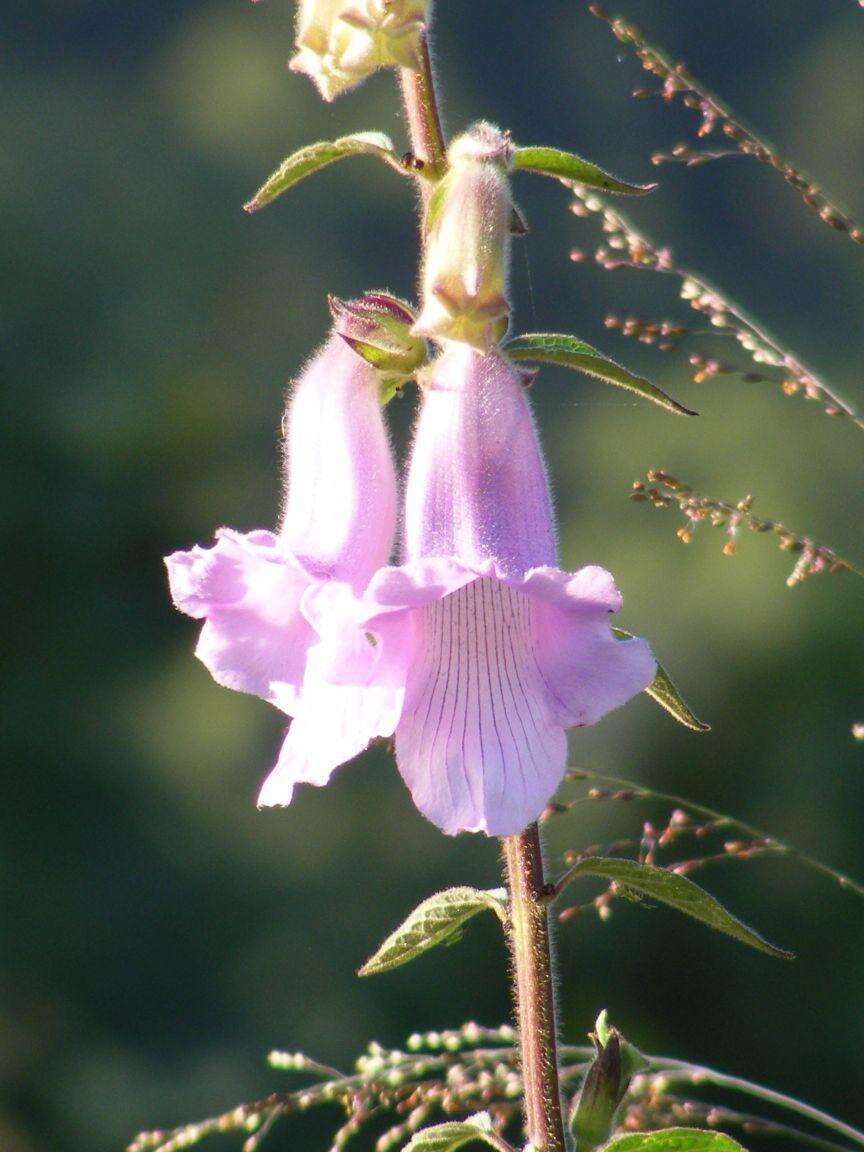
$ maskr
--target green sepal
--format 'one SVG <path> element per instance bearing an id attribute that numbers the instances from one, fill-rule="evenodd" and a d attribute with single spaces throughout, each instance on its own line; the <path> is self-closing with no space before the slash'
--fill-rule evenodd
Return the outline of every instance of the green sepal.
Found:
<path id="1" fill-rule="evenodd" d="M 616 386 L 624 388 L 676 414 L 695 416 L 696 412 L 685 407 L 659 388 L 645 379 L 635 375 L 621 365 L 605 356 L 588 344 L 570 335 L 546 333 L 530 333 L 515 337 L 503 346 L 503 350 L 513 361 L 530 361 L 556 364 L 589 374 Z"/>
<path id="2" fill-rule="evenodd" d="M 390 139 L 382 133 L 370 131 L 351 134 L 330 142 L 324 141 L 309 145 L 290 155 L 259 189 L 253 198 L 243 206 L 247 212 L 255 212 L 272 201 L 288 189 L 308 176 L 337 161 L 353 155 L 371 155 L 383 160 L 395 168 L 401 167 Z"/>
<path id="3" fill-rule="evenodd" d="M 657 183 L 644 185 L 634 184 L 620 180 L 592 163 L 574 154 L 556 148 L 536 147 L 516 147 L 512 157 L 512 165 L 515 169 L 532 172 L 597 188 L 610 193 L 633 195 L 644 195 L 656 189 Z"/>
<path id="4" fill-rule="evenodd" d="M 663 667 L 658 663 L 654 679 L 644 691 L 649 696 L 678 722 L 689 729 L 698 732 L 710 732 L 710 725 L 699 719 L 686 704 L 675 685 Z M 613 626 L 611 630 L 616 637 L 623 640 L 634 639 L 633 634 L 621 628 Z"/>
<path id="5" fill-rule="evenodd" d="M 375 953 L 359 970 L 358 975 L 365 976 L 376 974 L 401 966 L 439 945 L 455 942 L 454 937 L 461 933 L 466 922 L 482 911 L 491 910 L 504 922 L 508 906 L 507 894 L 504 889 L 480 890 L 469 887 L 456 887 L 438 893 L 423 901 L 383 943 Z"/>
<path id="6" fill-rule="evenodd" d="M 777 958 L 794 959 L 792 953 L 774 946 L 731 914 L 711 895 L 688 878 L 667 869 L 627 859 L 596 857 L 587 857 L 573 865 L 556 886 L 556 894 L 579 875 L 593 875 L 613 881 L 625 891 L 663 903 L 738 941 Z"/>

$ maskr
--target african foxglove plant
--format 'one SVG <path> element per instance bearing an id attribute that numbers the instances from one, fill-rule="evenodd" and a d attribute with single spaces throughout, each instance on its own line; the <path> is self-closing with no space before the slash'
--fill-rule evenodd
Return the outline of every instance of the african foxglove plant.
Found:
<path id="1" fill-rule="evenodd" d="M 610 624 L 623 601 L 611 573 L 590 563 L 573 572 L 560 569 L 548 474 L 526 389 L 543 361 L 583 371 L 683 415 L 690 410 L 575 337 L 552 333 L 509 334 L 508 266 L 511 243 L 525 228 L 510 186 L 520 170 L 547 175 L 579 188 L 638 196 L 650 187 L 625 183 L 576 155 L 547 147 L 519 147 L 506 132 L 483 121 L 445 145 L 426 39 L 431 10 L 420 0 L 301 0 L 292 70 L 309 75 L 326 101 L 351 89 L 379 68 L 398 69 L 412 150 L 401 156 L 384 134 L 367 131 L 308 146 L 286 160 L 246 206 L 254 212 L 324 165 L 354 154 L 374 155 L 417 185 L 421 207 L 421 297 L 416 307 L 378 290 L 348 302 L 331 298 L 332 331 L 290 390 L 285 422 L 283 511 L 278 531 L 219 529 L 215 543 L 166 558 L 174 604 L 202 623 L 196 653 L 220 685 L 265 698 L 290 718 L 288 733 L 258 796 L 261 806 L 289 806 L 298 784 L 322 785 L 380 736 L 392 741 L 395 761 L 417 808 L 445 834 L 479 833 L 501 840 L 505 887 L 493 890 L 454 888 L 425 900 L 362 967 L 361 975 L 385 971 L 455 937 L 469 917 L 486 908 L 499 916 L 510 945 L 517 1030 L 479 1028 L 412 1038 L 414 1057 L 372 1049 L 347 1079 L 302 1058 L 277 1053 L 276 1065 L 325 1074 L 321 1093 L 261 1102 L 205 1125 L 136 1141 L 135 1148 L 183 1148 L 212 1129 L 251 1128 L 250 1150 L 278 1114 L 337 1099 L 350 1113 L 336 1148 L 382 1107 L 406 1117 L 379 1140 L 380 1152 L 406 1144 L 415 1152 L 449 1152 L 473 1140 L 507 1152 L 519 1102 L 526 1147 L 538 1152 L 624 1147 L 628 1138 L 614 1136 L 624 1102 L 645 1099 L 645 1127 L 664 1119 L 659 1060 L 644 1057 L 600 1015 L 590 1051 L 579 1049 L 579 1064 L 559 1062 L 547 909 L 573 878 L 584 873 L 671 905 L 763 952 L 784 956 L 677 870 L 658 868 L 649 852 L 638 860 L 580 855 L 557 880 L 545 876 L 538 821 L 567 807 L 554 799 L 567 773 L 567 731 L 594 724 L 644 690 L 691 730 L 702 730 L 645 642 Z M 400 484 L 386 424 L 387 406 L 414 382 L 420 407 L 404 481 Z M 672 1129 L 644 1137 L 644 1152 L 709 1148 L 698 1131 Z M 710 1152 L 733 1152 L 741 1146 L 714 1132 Z"/>

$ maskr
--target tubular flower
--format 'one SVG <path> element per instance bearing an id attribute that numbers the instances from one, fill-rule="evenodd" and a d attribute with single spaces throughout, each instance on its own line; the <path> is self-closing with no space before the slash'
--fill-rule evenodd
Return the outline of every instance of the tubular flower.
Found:
<path id="1" fill-rule="evenodd" d="M 512 152 L 508 137 L 490 124 L 479 123 L 454 141 L 448 151 L 449 171 L 440 183 L 430 203 L 427 225 L 429 232 L 423 272 L 423 307 L 414 331 L 437 340 L 459 340 L 485 351 L 500 340 L 506 330 L 510 308 L 506 295 L 506 273 L 513 208 L 507 174 Z"/>
<path id="2" fill-rule="evenodd" d="M 178 610 L 204 621 L 195 653 L 220 685 L 263 697 L 290 716 L 302 716 L 307 703 L 320 709 L 324 696 L 329 719 L 320 750 L 345 760 L 360 751 L 377 732 L 379 693 L 359 695 L 350 689 L 315 683 L 318 636 L 303 614 L 304 599 L 326 585 L 359 594 L 375 570 L 389 559 L 397 520 L 397 489 L 394 465 L 379 400 L 380 374 L 335 333 L 302 373 L 289 400 L 285 454 L 286 504 L 279 534 L 261 530 L 244 534 L 225 528 L 218 530 L 214 547 L 174 553 L 166 559 L 172 597 Z M 318 752 L 293 763 L 294 779 L 325 783 Z M 288 735 L 282 758 L 290 755 L 297 718 Z"/>
<path id="3" fill-rule="evenodd" d="M 313 80 L 323 98 L 329 101 L 359 84 L 379 68 L 391 66 L 416 67 L 419 36 L 425 24 L 427 3 L 422 0 L 302 0 L 299 8 L 296 39 L 297 53 L 289 64 L 293 71 L 306 74 Z"/>
<path id="4" fill-rule="evenodd" d="M 485 355 L 455 342 L 437 360 L 427 383 L 409 470 L 406 511 L 406 563 L 377 572 L 356 612 L 357 630 L 342 625 L 330 589 L 307 599 L 307 615 L 324 636 L 320 650 L 322 676 L 341 683 L 366 683 L 368 691 L 387 696 L 398 765 L 418 808 L 445 832 L 479 831 L 498 836 L 514 835 L 539 816 L 562 780 L 566 764 L 566 728 L 592 724 L 649 685 L 656 665 L 643 639 L 615 640 L 607 620 L 622 602 L 610 573 L 593 566 L 571 574 L 558 570 L 549 489 L 532 419 L 518 372 L 497 350 Z"/>

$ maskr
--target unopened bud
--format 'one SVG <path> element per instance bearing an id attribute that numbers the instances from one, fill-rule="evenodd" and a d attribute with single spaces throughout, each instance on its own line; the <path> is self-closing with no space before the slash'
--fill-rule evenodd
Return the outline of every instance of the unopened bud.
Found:
<path id="1" fill-rule="evenodd" d="M 430 201 L 427 219 L 428 239 L 423 275 L 424 304 L 414 332 L 440 340 L 461 341 L 486 352 L 505 335 L 510 308 L 506 295 L 507 266 L 513 210 L 507 173 L 513 151 L 508 136 L 487 123 L 479 123 L 452 143 L 448 152 L 449 171 L 436 188 Z"/>
<path id="2" fill-rule="evenodd" d="M 332 296 L 328 300 L 334 323 L 334 330 L 360 356 L 380 372 L 383 398 L 384 403 L 420 369 L 426 358 L 426 349 L 423 340 L 411 331 L 416 317 L 407 304 L 385 292 L 376 291 L 365 294 L 357 300 L 347 302 Z"/>
<path id="3" fill-rule="evenodd" d="M 616 1114 L 629 1089 L 633 1076 L 647 1068 L 648 1062 L 639 1050 L 610 1025 L 605 1009 L 598 1017 L 592 1037 L 597 1054 L 585 1077 L 580 1093 L 573 1106 L 570 1117 L 570 1126 L 576 1142 L 576 1152 L 589 1152 L 607 1142 L 614 1126 Z"/>
<path id="4" fill-rule="evenodd" d="M 419 40 L 426 17 L 426 0 L 302 0 L 299 11 L 296 38 L 297 53 L 290 62 L 291 70 L 310 76 L 327 102 L 354 87 L 381 67 L 417 68 Z"/>
<path id="5" fill-rule="evenodd" d="M 599 1047 L 596 1058 L 588 1069 L 570 1118 L 570 1127 L 575 1140 L 577 1152 L 588 1152 L 606 1143 L 611 1133 L 615 1116 L 621 1100 L 621 1064 L 620 1047 L 617 1037 L 613 1036 L 605 1047 Z"/>

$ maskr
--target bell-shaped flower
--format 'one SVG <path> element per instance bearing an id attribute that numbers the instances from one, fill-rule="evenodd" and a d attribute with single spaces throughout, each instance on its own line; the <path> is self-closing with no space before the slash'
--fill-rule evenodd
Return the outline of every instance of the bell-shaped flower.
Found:
<path id="1" fill-rule="evenodd" d="M 427 0 L 302 0 L 299 8 L 296 38 L 297 53 L 290 62 L 291 70 L 310 76 L 327 102 L 351 89 L 382 67 L 417 67 L 419 38 L 425 25 Z"/>
<path id="2" fill-rule="evenodd" d="M 387 692 L 398 766 L 418 808 L 445 832 L 478 831 L 500 836 L 515 835 L 540 815 L 565 775 L 567 749 L 565 729 L 592 724 L 648 686 L 656 665 L 643 639 L 616 640 L 608 619 L 622 604 L 611 574 L 593 565 L 570 574 L 557 569 L 555 534 L 546 474 L 521 376 L 497 349 L 484 355 L 461 343 L 451 343 L 436 362 L 426 382 L 409 471 L 405 525 L 406 563 L 377 572 L 355 614 L 358 627 L 350 629 L 328 590 L 307 599 L 307 616 L 327 638 L 320 647 L 321 674 L 334 682 L 364 684 L 379 697 Z M 321 729 L 307 732 L 312 747 Z"/>
<path id="3" fill-rule="evenodd" d="M 423 306 L 414 331 L 433 339 L 462 341 L 484 351 L 496 344 L 506 331 L 510 309 L 506 294 L 507 269 L 513 208 L 507 172 L 513 152 L 507 135 L 487 123 L 478 123 L 452 143 L 448 151 L 449 168 L 430 200 L 427 215 L 428 236 L 422 277 Z"/>
<path id="4" fill-rule="evenodd" d="M 288 400 L 285 454 L 286 499 L 280 533 L 259 530 L 244 534 L 224 528 L 217 531 L 215 546 L 174 553 L 166 559 L 173 602 L 181 611 L 204 622 L 195 652 L 219 684 L 263 697 L 289 715 L 300 716 L 307 705 L 320 708 L 323 695 L 330 715 L 321 750 L 344 760 L 362 750 L 380 726 L 374 692 L 357 699 L 357 691 L 330 685 L 318 688 L 314 673 L 319 636 L 303 614 L 303 599 L 325 585 L 359 595 L 374 572 L 389 559 L 397 522 L 397 486 L 395 469 L 380 402 L 381 375 L 335 333 L 304 370 Z M 324 783 L 318 754 L 294 765 L 295 778 Z"/>

